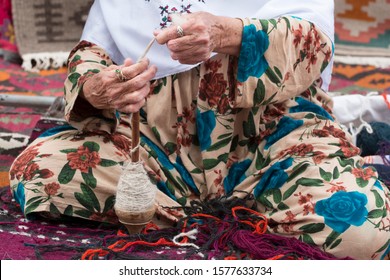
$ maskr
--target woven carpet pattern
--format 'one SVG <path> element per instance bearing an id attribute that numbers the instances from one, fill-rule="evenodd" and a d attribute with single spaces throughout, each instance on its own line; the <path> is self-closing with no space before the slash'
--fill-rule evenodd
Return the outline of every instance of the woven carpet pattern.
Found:
<path id="1" fill-rule="evenodd" d="M 332 79 L 329 89 L 332 92 L 339 92 L 343 94 L 360 94 L 365 95 L 370 92 L 374 91 L 380 93 L 390 93 L 390 68 L 378 68 L 374 66 L 366 65 L 352 65 L 340 63 L 335 63 L 333 68 Z"/>
<path id="2" fill-rule="evenodd" d="M 0 94 L 19 94 L 33 96 L 63 96 L 63 84 L 66 77 L 66 69 L 62 68 L 49 70 L 43 70 L 39 72 L 30 72 L 24 71 L 20 65 L 5 61 L 4 59 L 0 59 Z"/>
<path id="3" fill-rule="evenodd" d="M 336 34 L 335 38 L 336 42 L 336 54 L 371 56 L 390 56 L 390 0 L 335 0 L 335 28 Z"/>
<path id="4" fill-rule="evenodd" d="M 41 115 L 34 113 L 31 109 L 25 108 L 19 108 L 15 109 L 13 108 L 12 112 L 5 112 L 8 110 L 3 110 L 0 114 L 0 188 L 5 187 L 9 185 L 8 172 L 11 165 L 16 156 L 23 150 L 29 141 L 30 135 L 34 128 L 34 127 L 41 117 Z"/>
<path id="5" fill-rule="evenodd" d="M 336 260 L 334 256 L 292 237 L 281 237 L 256 231 L 267 228 L 265 220 L 260 216 L 257 221 L 244 214 L 249 209 L 238 209 L 245 211 L 238 218 L 231 216 L 213 217 L 209 213 L 205 214 L 202 220 L 202 214 L 193 214 L 191 225 L 187 220 L 172 228 L 160 229 L 152 224 L 139 234 L 128 235 L 122 227 L 74 219 L 70 220 L 54 221 L 47 218 L 38 217 L 34 219 L 26 220 L 21 214 L 16 204 L 12 201 L 10 192 L 8 188 L 0 188 L 0 238 L 7 242 L 0 242 L 0 259 L 25 260 L 31 259 L 54 260 L 91 259 L 169 259 L 173 260 L 198 259 L 265 259 Z M 201 220 L 195 231 L 193 227 L 197 220 Z M 241 221 L 245 217 L 250 220 Z M 263 227 L 257 224 L 264 223 Z M 253 226 L 248 222 L 253 221 Z M 210 209 L 211 204 L 206 207 Z M 219 213 L 224 212 L 219 209 Z"/>
<path id="6" fill-rule="evenodd" d="M 9 185 L 8 174 L 10 166 L 14 159 L 25 147 L 35 126 L 47 109 L 43 108 L 25 108 L 21 107 L 17 108 L 5 106 L 0 106 L 0 187 L 5 187 Z M 39 72 L 30 72 L 24 71 L 20 65 L 16 64 L 0 59 L 0 99 L 3 94 L 11 95 L 34 96 L 51 96 L 58 97 L 63 95 L 63 82 L 66 77 L 66 68 L 47 70 L 43 70 Z"/>
<path id="7" fill-rule="evenodd" d="M 32 0 L 28 1 L 22 0 L 12 0 L 13 14 L 13 20 L 17 44 L 21 55 L 28 53 L 55 52 L 63 51 L 68 52 L 76 45 L 79 40 L 92 1 L 87 1 L 69 0 L 65 1 L 59 0 Z"/>

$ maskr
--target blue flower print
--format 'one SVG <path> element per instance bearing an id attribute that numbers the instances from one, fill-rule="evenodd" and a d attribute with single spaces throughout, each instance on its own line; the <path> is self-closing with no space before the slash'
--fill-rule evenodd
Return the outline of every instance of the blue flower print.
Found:
<path id="1" fill-rule="evenodd" d="M 335 231 L 339 233 L 342 233 L 348 229 L 351 225 L 356 226 L 361 226 L 365 221 L 368 214 L 368 211 L 365 206 L 368 201 L 366 195 L 358 192 L 346 192 L 340 191 L 333 194 L 330 198 L 318 201 L 315 206 L 315 211 L 318 215 L 323 216 L 325 220 L 325 224 L 327 225 Z"/>
<path id="2" fill-rule="evenodd" d="M 383 188 L 379 180 L 376 180 L 375 184 L 374 182 L 374 186 L 383 191 Z"/>
<path id="3" fill-rule="evenodd" d="M 259 182 L 256 186 L 254 190 L 254 195 L 257 199 L 263 192 L 269 189 L 276 189 L 282 187 L 285 182 L 286 182 L 288 178 L 288 174 L 284 170 L 292 166 L 293 158 L 288 158 L 284 160 L 274 163 L 264 174 Z"/>
<path id="4" fill-rule="evenodd" d="M 382 260 L 386 259 L 384 258 L 387 257 L 387 256 L 390 252 L 390 246 L 389 246 L 381 257 L 380 259 Z"/>
<path id="5" fill-rule="evenodd" d="M 179 173 L 184 181 L 191 189 L 191 190 L 197 194 L 199 194 L 199 190 L 198 190 L 194 181 L 190 174 L 185 167 L 180 157 L 176 157 L 176 163 L 172 163 L 169 158 L 162 149 L 161 149 L 149 139 L 141 135 L 141 140 L 146 144 L 157 154 L 157 158 L 161 165 L 168 170 L 176 169 Z M 176 200 L 175 196 L 169 189 L 166 182 L 160 181 L 157 184 L 158 189 L 173 199 Z"/>
<path id="6" fill-rule="evenodd" d="M 13 190 L 13 195 L 15 200 L 20 206 L 22 212 L 24 213 L 25 199 L 25 197 L 24 184 L 23 184 L 20 182 L 19 182 L 16 189 Z"/>
<path id="7" fill-rule="evenodd" d="M 158 181 L 157 184 L 157 188 L 162 192 L 168 196 L 173 200 L 176 201 L 176 197 L 174 195 L 169 189 L 167 185 L 164 181 Z"/>
<path id="8" fill-rule="evenodd" d="M 262 30 L 257 30 L 254 24 L 243 27 L 243 30 L 241 47 L 238 64 L 238 71 L 237 78 L 240 82 L 244 82 L 251 76 L 259 78 L 266 70 L 268 68 L 268 64 L 264 56 L 265 51 L 269 48 L 269 39 L 267 33 Z"/>
<path id="9" fill-rule="evenodd" d="M 67 131 L 76 130 L 75 128 L 69 125 L 60 125 L 62 126 L 57 126 L 49 129 L 44 132 L 38 136 L 38 138 L 50 136 L 57 134 L 61 132 Z"/>
<path id="10" fill-rule="evenodd" d="M 169 170 L 172 170 L 174 167 L 174 165 L 170 162 L 169 157 L 165 154 L 166 153 L 162 150 L 155 144 L 147 138 L 143 136 L 141 136 L 141 140 L 151 148 L 157 155 L 158 160 L 162 166 Z"/>
<path id="11" fill-rule="evenodd" d="M 199 109 L 197 109 L 196 116 L 197 132 L 201 150 L 202 151 L 206 150 L 211 144 L 211 134 L 216 125 L 216 120 L 214 112 L 211 110 L 201 113 Z"/>
<path id="12" fill-rule="evenodd" d="M 283 116 L 278 123 L 275 132 L 265 138 L 266 142 L 265 149 L 267 149 L 273 144 L 297 128 L 303 125 L 303 120 L 296 120 L 290 117 L 284 116 Z"/>
<path id="13" fill-rule="evenodd" d="M 251 163 L 251 160 L 247 159 L 241 162 L 236 162 L 230 167 L 228 175 L 225 178 L 223 182 L 224 190 L 225 188 L 225 193 L 229 195 L 239 183 L 241 183 L 246 177 L 245 173 L 246 171 L 249 167 Z"/>
<path id="14" fill-rule="evenodd" d="M 193 192 L 199 195 L 200 193 L 192 177 L 188 171 L 185 167 L 183 163 L 183 162 L 179 156 L 177 156 L 176 161 L 176 162 L 174 165 L 177 171 L 178 171 L 182 178 L 185 183 L 190 187 Z"/>
<path id="15" fill-rule="evenodd" d="M 289 111 L 290 113 L 307 112 L 311 112 L 324 117 L 333 121 L 334 121 L 333 117 L 323 108 L 318 105 L 311 102 L 301 97 L 299 97 L 295 98 L 295 100 L 298 104 L 297 106 L 291 107 Z"/>

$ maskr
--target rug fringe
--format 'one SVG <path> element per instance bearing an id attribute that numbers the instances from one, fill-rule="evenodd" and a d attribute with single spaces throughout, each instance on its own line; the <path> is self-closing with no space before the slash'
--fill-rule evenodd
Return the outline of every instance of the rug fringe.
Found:
<path id="1" fill-rule="evenodd" d="M 390 67 L 390 57 L 374 57 L 357 56 L 339 55 L 335 55 L 334 57 L 334 61 L 336 62 L 348 64 L 367 65 L 371 65 L 380 68 L 386 68 Z"/>
<path id="2" fill-rule="evenodd" d="M 23 62 L 22 67 L 25 71 L 36 72 L 42 70 L 57 69 L 66 65 L 69 54 L 69 52 L 44 52 L 40 53 L 30 53 L 22 55 Z"/>

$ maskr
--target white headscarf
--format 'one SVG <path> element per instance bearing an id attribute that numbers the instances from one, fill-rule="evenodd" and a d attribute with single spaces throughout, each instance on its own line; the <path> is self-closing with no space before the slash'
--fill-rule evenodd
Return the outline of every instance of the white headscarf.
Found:
<path id="1" fill-rule="evenodd" d="M 122 64 L 125 58 L 131 58 L 134 62 L 141 55 L 152 38 L 154 30 L 168 25 L 167 20 L 168 13 L 206 11 L 216 15 L 227 16 L 231 17 L 269 19 L 287 15 L 296 16 L 314 23 L 333 40 L 334 34 L 333 1 L 325 0 L 302 0 L 298 1 L 284 0 L 203 0 L 192 1 L 184 0 L 95 0 L 88 17 L 81 39 L 94 43 L 105 49 L 116 64 Z M 181 64 L 177 61 L 172 60 L 166 47 L 158 44 L 154 44 L 147 55 L 152 64 L 156 65 L 158 69 L 156 78 L 158 78 L 188 70 L 197 65 L 191 65 Z M 326 88 L 330 80 L 330 74 L 331 68 L 327 69 L 323 74 L 324 84 Z"/>

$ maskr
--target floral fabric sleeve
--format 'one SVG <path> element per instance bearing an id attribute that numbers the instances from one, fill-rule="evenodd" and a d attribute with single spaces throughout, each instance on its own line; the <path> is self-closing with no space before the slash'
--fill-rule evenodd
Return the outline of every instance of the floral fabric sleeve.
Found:
<path id="1" fill-rule="evenodd" d="M 71 125 L 80 130 L 87 131 L 101 130 L 111 132 L 115 129 L 119 121 L 114 110 L 100 110 L 95 108 L 80 96 L 84 84 L 87 79 L 98 73 L 103 69 L 113 64 L 113 63 L 106 52 L 98 46 L 92 43 L 84 41 L 82 41 L 72 50 L 68 60 L 68 75 L 64 87 L 66 104 L 65 113 L 65 118 Z"/>
<path id="2" fill-rule="evenodd" d="M 309 88 L 314 82 L 320 78 L 321 73 L 329 63 L 332 53 L 332 42 L 325 34 L 312 23 L 304 20 L 292 17 L 282 17 L 278 19 L 265 20 L 253 19 L 243 19 L 244 24 L 241 49 L 238 64 L 237 78 L 238 83 L 233 102 L 234 107 L 246 108 L 284 101 L 298 95 Z"/>

